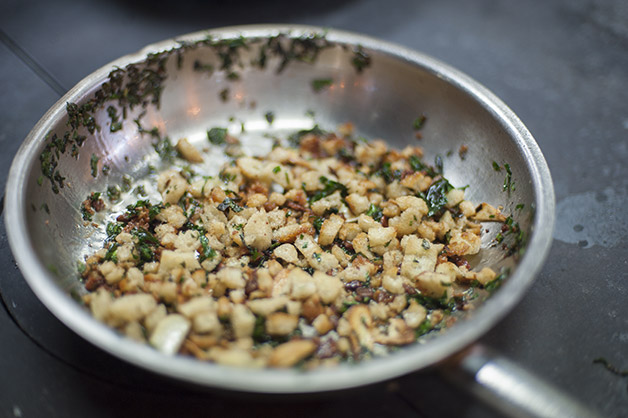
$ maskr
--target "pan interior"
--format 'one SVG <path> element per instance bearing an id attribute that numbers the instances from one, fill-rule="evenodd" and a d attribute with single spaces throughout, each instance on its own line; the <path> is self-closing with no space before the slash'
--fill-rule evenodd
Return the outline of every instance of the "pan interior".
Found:
<path id="1" fill-rule="evenodd" d="M 230 159 L 208 142 L 207 130 L 221 126 L 240 139 L 247 154 L 262 155 L 270 150 L 275 138 L 317 125 L 329 131 L 348 121 L 356 127 L 356 135 L 369 139 L 381 138 L 398 150 L 409 144 L 423 146 L 428 163 L 438 155 L 443 159 L 445 176 L 456 187 L 468 186 L 467 199 L 503 207 L 503 213 L 513 216 L 528 239 L 533 238 L 534 210 L 539 204 L 538 169 L 529 148 L 537 147 L 522 126 L 503 104 L 466 77 L 427 57 L 364 37 L 332 31 L 326 34 L 326 43 L 288 60 L 285 55 L 268 52 L 264 67 L 259 63 L 260 53 L 271 37 L 285 32 L 284 48 L 289 49 L 296 39 L 316 39 L 321 32 L 311 28 L 274 29 L 244 27 L 213 33 L 214 39 L 225 39 L 238 47 L 222 49 L 207 41 L 207 33 L 186 36 L 184 44 L 168 41 L 121 59 L 86 78 L 51 109 L 30 134 L 15 160 L 7 193 L 17 200 L 7 208 L 7 223 L 13 251 L 28 282 L 45 304 L 76 332 L 121 358 L 162 373 L 202 384 L 257 391 L 312 391 L 354 386 L 389 377 L 432 364 L 469 344 L 493 323 L 518 299 L 542 260 L 546 244 L 541 244 L 539 259 L 521 272 L 520 264 L 527 258 L 506 257 L 506 251 L 493 241 L 501 225 L 486 223 L 482 252 L 471 261 L 475 267 L 510 268 L 511 277 L 497 293 L 460 324 L 426 344 L 416 344 L 391 357 L 374 360 L 358 368 L 350 366 L 304 374 L 296 371 L 241 371 L 181 358 L 167 358 L 123 338 L 96 321 L 76 302 L 85 291 L 77 271 L 77 261 L 98 249 L 106 235 L 103 226 L 137 198 L 136 187 L 143 184 L 150 199 L 159 196 L 147 180 L 164 164 L 154 149 L 155 137 L 148 132 L 157 127 L 160 137 L 168 136 L 174 142 L 183 137 L 210 155 L 196 171 L 216 176 L 219 166 Z M 91 134 L 85 124 L 77 131 L 86 138 L 75 154 L 72 147 L 77 142 L 69 137 L 62 151 L 55 147 L 57 165 L 51 177 L 42 176 L 42 156 L 56 139 L 64 137 L 73 124 L 66 103 L 87 104 L 102 92 L 104 83 L 113 83 L 109 72 L 118 67 L 124 69 L 124 80 L 132 80 L 134 69 L 153 68 L 162 76 L 157 102 L 152 94 L 145 95 L 146 106 L 110 100 L 91 112 L 98 127 Z M 112 211 L 95 215 L 91 222 L 84 221 L 80 205 L 93 191 L 105 194 L 110 187 L 124 187 L 130 177 L 133 184 Z M 514 185 L 504 192 L 505 170 L 496 171 L 493 164 L 509 164 Z M 423 114 L 427 119 L 418 141 L 412 122 Z M 230 53 L 233 63 L 226 66 L 225 55 Z M 20 227 L 26 236 L 15 237 Z M 170 53 L 149 55 L 173 48 Z M 461 158 L 460 147 L 468 148 Z"/>

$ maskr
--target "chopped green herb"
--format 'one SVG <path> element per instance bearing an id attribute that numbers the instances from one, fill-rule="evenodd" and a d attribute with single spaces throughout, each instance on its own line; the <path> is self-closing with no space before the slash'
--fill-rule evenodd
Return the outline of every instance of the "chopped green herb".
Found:
<path id="1" fill-rule="evenodd" d="M 224 88 L 226 89 L 222 89 L 219 93 L 219 96 L 222 102 L 227 102 L 229 98 L 229 88 Z"/>
<path id="2" fill-rule="evenodd" d="M 436 171 L 436 173 L 441 174 L 444 172 L 443 163 L 442 157 L 440 155 L 436 155 L 435 158 L 435 164 L 434 164 Z"/>
<path id="3" fill-rule="evenodd" d="M 90 161 L 91 173 L 92 177 L 96 178 L 98 173 L 98 163 L 99 159 L 97 155 L 92 153 Z"/>
<path id="4" fill-rule="evenodd" d="M 371 203 L 366 213 L 367 216 L 369 216 L 375 220 L 375 221 L 380 222 L 382 218 L 383 214 L 381 209 L 375 205 Z"/>
<path id="5" fill-rule="evenodd" d="M 133 192 L 139 196 L 144 197 L 148 195 L 148 194 L 146 191 L 144 186 L 142 185 L 138 185 Z"/>
<path id="6" fill-rule="evenodd" d="M 118 244 L 114 241 L 109 247 L 104 257 L 105 261 L 112 261 L 117 264 L 117 254 Z"/>
<path id="7" fill-rule="evenodd" d="M 172 163 L 178 154 L 175 148 L 168 137 L 163 137 L 165 138 L 160 138 L 153 142 L 153 147 L 159 156 L 164 162 L 168 163 Z"/>
<path id="8" fill-rule="evenodd" d="M 124 227 L 125 226 L 121 223 L 115 223 L 109 222 L 106 227 L 106 231 L 107 237 L 106 241 L 111 241 L 115 239 L 122 231 Z"/>
<path id="9" fill-rule="evenodd" d="M 144 244 L 161 245 L 158 239 L 148 231 L 140 227 L 135 227 L 131 232 L 133 236 L 137 238 L 137 239 L 140 244 Z"/>
<path id="10" fill-rule="evenodd" d="M 228 131 L 226 128 L 215 127 L 207 131 L 207 135 L 209 142 L 215 145 L 222 145 L 226 142 L 225 141 Z"/>
<path id="11" fill-rule="evenodd" d="M 233 173 L 228 173 L 224 171 L 221 171 L 219 174 L 219 179 L 225 183 L 226 184 L 235 180 L 237 176 Z"/>
<path id="12" fill-rule="evenodd" d="M 333 83 L 333 80 L 329 78 L 325 79 L 316 79 L 312 80 L 311 84 L 313 89 L 315 92 L 319 92 L 326 88 L 330 87 Z"/>
<path id="13" fill-rule="evenodd" d="M 426 195 L 420 194 L 420 195 L 426 202 L 428 206 L 428 216 L 432 216 L 441 212 L 447 203 L 447 193 L 453 189 L 453 186 L 444 177 L 432 183 L 432 184 L 428 189 Z"/>
<path id="14" fill-rule="evenodd" d="M 506 269 L 494 279 L 486 284 L 485 286 L 484 284 L 484 289 L 488 290 L 488 291 L 492 292 L 501 286 L 504 280 L 508 277 L 509 273 L 509 269 Z"/>
<path id="15" fill-rule="evenodd" d="M 264 114 L 265 118 L 270 126 L 271 125 L 272 125 L 274 121 L 275 117 L 274 113 L 271 111 L 268 112 Z"/>
<path id="16" fill-rule="evenodd" d="M 112 185 L 107 188 L 107 195 L 110 201 L 112 202 L 116 202 L 120 200 L 121 192 L 120 188 L 116 185 Z"/>
<path id="17" fill-rule="evenodd" d="M 425 319 L 419 326 L 415 331 L 415 337 L 418 338 L 432 331 L 433 327 L 431 323 L 428 319 Z"/>
<path id="18" fill-rule="evenodd" d="M 515 185 L 513 181 L 512 180 L 512 172 L 509 164 L 505 162 L 504 167 L 506 171 L 506 176 L 504 180 L 503 189 L 503 191 L 515 191 Z"/>
<path id="19" fill-rule="evenodd" d="M 272 338 L 266 334 L 265 327 L 265 323 L 266 321 L 264 316 L 260 315 L 256 315 L 255 319 L 255 323 L 252 335 L 253 341 L 259 344 L 267 342 Z"/>
<path id="20" fill-rule="evenodd" d="M 447 292 L 444 292 L 442 297 L 440 298 L 429 297 L 419 293 L 408 295 L 408 297 L 416 300 L 420 304 L 429 310 L 438 309 L 442 309 L 447 312 L 450 312 L 455 309 L 455 302 L 453 298 L 449 299 L 447 296 Z"/>
<path id="21" fill-rule="evenodd" d="M 391 170 L 391 162 L 384 162 L 379 170 L 373 174 L 383 177 L 386 183 L 391 183 L 395 180 L 401 179 L 401 170 Z"/>
<path id="22" fill-rule="evenodd" d="M 408 161 L 412 170 L 417 171 L 424 172 L 431 177 L 435 177 L 437 174 L 434 168 L 422 162 L 418 156 L 413 155 L 409 157 Z"/>
<path id="23" fill-rule="evenodd" d="M 495 161 L 492 162 L 492 166 L 494 170 L 494 171 L 499 172 L 501 171 L 501 168 L 499 164 Z"/>
<path id="24" fill-rule="evenodd" d="M 352 306 L 360 304 L 360 302 L 353 300 L 355 301 L 343 301 L 343 304 L 339 311 L 340 311 L 340 314 L 343 314 L 345 312 Z"/>
<path id="25" fill-rule="evenodd" d="M 128 192 L 132 187 L 132 179 L 128 175 L 124 175 L 122 179 L 122 186 L 121 190 L 124 192 Z"/>
<path id="26" fill-rule="evenodd" d="M 306 130 L 301 130 L 291 134 L 288 138 L 289 143 L 294 147 L 298 147 L 303 137 L 310 134 L 318 136 L 323 136 L 328 134 L 324 131 L 316 124 L 313 128 Z"/>
<path id="27" fill-rule="evenodd" d="M 280 170 L 281 172 L 281 167 L 279 166 L 275 166 L 277 167 L 274 167 L 272 171 L 273 171 L 273 173 L 277 174 Z"/>
<path id="28" fill-rule="evenodd" d="M 340 191 L 343 197 L 347 195 L 348 193 L 347 187 L 338 182 L 329 179 L 324 176 L 319 177 L 319 181 L 324 185 L 324 189 L 316 192 L 313 196 L 310 197 L 310 203 L 312 203 L 331 195 L 337 191 Z"/>
<path id="29" fill-rule="evenodd" d="M 313 221 L 313 225 L 316 231 L 320 233 L 320 230 L 324 221 L 325 221 L 325 218 L 321 217 L 318 217 Z"/>
<path id="30" fill-rule="evenodd" d="M 427 119 L 425 115 L 421 115 L 414 120 L 413 125 L 414 130 L 421 130 L 423 127 Z"/>
<path id="31" fill-rule="evenodd" d="M 359 74 L 365 69 L 371 65 L 371 58 L 369 54 L 365 52 L 361 45 L 357 45 L 353 52 L 354 54 L 351 62 L 354 67 Z"/>
<path id="32" fill-rule="evenodd" d="M 122 122 L 119 121 L 119 119 L 116 108 L 112 106 L 108 106 L 107 108 L 107 112 L 111 120 L 110 127 L 110 132 L 114 132 L 118 131 L 122 129 Z"/>
<path id="33" fill-rule="evenodd" d="M 201 245 L 202 249 L 201 253 L 199 257 L 199 261 L 203 261 L 207 259 L 211 259 L 215 257 L 216 255 L 216 251 L 209 246 L 209 243 L 207 238 L 204 234 L 200 234 L 199 240 L 200 240 Z"/>
<path id="34" fill-rule="evenodd" d="M 240 212 L 244 209 L 236 203 L 234 199 L 227 197 L 217 207 L 217 209 L 223 212 L 225 212 L 229 209 L 230 209 L 235 212 Z"/>
<path id="35" fill-rule="evenodd" d="M 194 60 L 193 67 L 194 71 L 205 72 L 210 73 L 210 74 L 214 71 L 214 67 L 212 65 L 203 63 L 198 60 Z"/>

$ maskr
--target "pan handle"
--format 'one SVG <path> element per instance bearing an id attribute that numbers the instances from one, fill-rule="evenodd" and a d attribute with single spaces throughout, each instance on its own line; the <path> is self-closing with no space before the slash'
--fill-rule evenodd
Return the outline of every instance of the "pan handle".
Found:
<path id="1" fill-rule="evenodd" d="M 482 345 L 474 345 L 446 362 L 441 368 L 442 372 L 447 379 L 460 386 L 506 416 L 515 417 L 595 417 L 601 416 L 559 389 L 522 368 L 494 351 Z"/>

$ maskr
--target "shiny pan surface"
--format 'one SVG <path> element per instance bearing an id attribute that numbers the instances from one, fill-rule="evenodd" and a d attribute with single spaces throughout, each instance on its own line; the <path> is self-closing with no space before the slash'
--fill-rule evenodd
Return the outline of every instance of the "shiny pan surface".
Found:
<path id="1" fill-rule="evenodd" d="M 53 106 L 29 133 L 12 164 L 6 190 L 5 219 L 10 245 L 21 272 L 39 299 L 65 324 L 88 341 L 122 359 L 161 374 L 197 384 L 246 391 L 282 393 L 318 392 L 353 387 L 390 378 L 437 364 L 472 344 L 516 305 L 534 279 L 549 250 L 554 222 L 554 193 L 549 169 L 533 137 L 514 113 L 491 92 L 462 73 L 428 56 L 399 46 L 357 34 L 311 27 L 263 25 L 234 27 L 201 32 L 154 44 L 110 63 L 86 77 Z M 253 370 L 216 365 L 181 356 L 170 357 L 127 339 L 93 318 L 78 301 L 85 291 L 77 273 L 77 261 L 96 248 L 95 243 L 105 235 L 84 222 L 80 211 L 81 203 L 92 191 L 105 191 L 109 185 L 121 184 L 125 175 L 139 181 L 159 162 L 148 135 L 140 135 L 135 118 L 144 129 L 156 126 L 172 139 L 186 137 L 193 143 L 206 142 L 207 128 L 227 125 L 253 154 L 265 153 L 269 137 L 312 127 L 314 122 L 331 131 L 344 122 L 353 122 L 360 136 L 385 139 L 393 148 L 417 143 L 412 122 L 423 113 L 427 117 L 420 142 L 430 163 L 437 154 L 443 157 L 445 177 L 457 188 L 468 184 L 467 199 L 503 206 L 503 214 L 512 214 L 525 234 L 525 250 L 515 259 L 493 241 L 501 225 L 485 225 L 490 230 L 483 238 L 483 250 L 471 263 L 477 267 L 510 268 L 509 278 L 484 303 L 437 338 L 408 346 L 386 357 L 314 371 L 265 369 Z M 157 89 L 144 89 L 140 104 L 127 100 L 125 119 L 118 101 L 98 101 L 99 94 L 111 87 L 110 73 L 118 68 L 123 77 L 145 68 L 155 70 L 143 80 Z M 509 165 L 514 186 L 504 190 L 506 170 L 496 171 L 493 162 Z M 51 146 L 78 122 L 81 135 Z M 82 105 L 97 102 L 93 111 L 78 115 L 72 104 Z M 313 80 L 332 80 L 323 90 L 313 88 Z M 225 156 L 218 155 L 206 170 L 215 169 Z M 118 114 L 117 122 L 107 110 L 112 103 Z M 468 148 L 463 160 L 457 153 L 462 145 Z M 277 39 L 283 47 L 273 46 L 269 39 Z M 268 123 L 266 113 L 274 114 L 273 124 Z M 100 129 L 92 129 L 90 114 Z"/>

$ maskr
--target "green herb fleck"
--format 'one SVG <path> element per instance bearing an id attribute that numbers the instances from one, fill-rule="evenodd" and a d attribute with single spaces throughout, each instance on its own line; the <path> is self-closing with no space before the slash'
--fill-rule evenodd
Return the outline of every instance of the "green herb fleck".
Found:
<path id="1" fill-rule="evenodd" d="M 309 199 L 311 203 L 315 202 L 332 194 L 336 192 L 336 191 L 340 191 L 343 197 L 347 195 L 348 193 L 347 187 L 338 182 L 329 179 L 324 176 L 319 177 L 319 181 L 324 185 L 324 189 L 317 192 Z"/>
<path id="2" fill-rule="evenodd" d="M 117 264 L 117 254 L 118 244 L 114 241 L 109 247 L 104 257 L 105 261 L 112 261 Z"/>
<path id="3" fill-rule="evenodd" d="M 301 141 L 305 136 L 310 134 L 318 136 L 323 136 L 328 134 L 324 131 L 316 124 L 313 128 L 306 130 L 301 130 L 294 133 L 289 136 L 288 139 L 289 142 L 292 146 L 297 147 L 299 146 Z"/>
<path id="4" fill-rule="evenodd" d="M 110 132 L 116 132 L 122 129 L 122 122 L 119 121 L 119 119 L 116 108 L 112 106 L 108 106 L 107 108 L 107 112 L 111 120 L 110 127 Z"/>
<path id="5" fill-rule="evenodd" d="M 317 217 L 313 222 L 313 225 L 316 231 L 320 233 L 320 230 L 324 221 L 325 221 L 325 218 L 321 217 Z"/>
<path id="6" fill-rule="evenodd" d="M 153 142 L 153 147 L 163 162 L 172 163 L 178 154 L 175 148 L 168 137 L 163 137 L 165 138 L 160 138 Z"/>
<path id="7" fill-rule="evenodd" d="M 386 183 L 391 183 L 395 180 L 400 180 L 402 174 L 401 170 L 391 170 L 391 162 L 384 162 L 379 170 L 373 174 L 383 177 Z"/>
<path id="8" fill-rule="evenodd" d="M 365 52 L 361 45 L 357 45 L 353 52 L 353 56 L 351 62 L 354 67 L 358 73 L 361 73 L 363 70 L 371 65 L 371 58 L 369 54 Z"/>
<path id="9" fill-rule="evenodd" d="M 225 212 L 229 209 L 230 209 L 235 212 L 241 212 L 243 209 L 243 207 L 239 206 L 234 199 L 227 197 L 217 207 L 217 209 L 223 212 Z"/>
<path id="10" fill-rule="evenodd" d="M 423 127 L 427 119 L 425 115 L 421 115 L 414 120 L 413 125 L 414 130 L 421 130 Z"/>
<path id="11" fill-rule="evenodd" d="M 512 180 L 512 172 L 509 164 L 505 162 L 504 167 L 506 171 L 506 176 L 504 180 L 503 189 L 503 191 L 515 191 L 515 185 L 513 181 Z"/>
<path id="12" fill-rule="evenodd" d="M 124 175 L 122 179 L 122 186 L 121 190 L 124 192 L 128 192 L 132 187 L 132 179 L 128 175 Z"/>
<path id="13" fill-rule="evenodd" d="M 371 203 L 366 213 L 367 216 L 369 216 L 375 220 L 375 221 L 380 222 L 382 218 L 383 214 L 381 209 L 375 205 Z"/>
<path id="14" fill-rule="evenodd" d="M 209 142 L 215 145 L 222 145 L 226 142 L 225 141 L 228 131 L 226 128 L 215 127 L 207 131 L 207 135 Z"/>
<path id="15" fill-rule="evenodd" d="M 264 114 L 265 118 L 269 125 L 272 125 L 274 121 L 275 117 L 274 113 L 271 111 L 268 112 Z"/>
<path id="16" fill-rule="evenodd" d="M 333 83 L 333 80 L 329 78 L 325 78 L 327 79 L 316 79 L 312 80 L 311 84 L 313 89 L 315 92 L 319 92 L 326 88 L 330 87 Z"/>
<path id="17" fill-rule="evenodd" d="M 222 102 L 227 102 L 229 98 L 229 88 L 224 88 L 219 92 L 219 96 Z"/>
<path id="18" fill-rule="evenodd" d="M 447 193 L 453 189 L 453 187 L 446 178 L 441 178 L 433 183 L 428 189 L 426 195 L 420 194 L 420 195 L 426 202 L 428 206 L 428 216 L 432 216 L 441 212 L 447 203 Z"/>
<path id="19" fill-rule="evenodd" d="M 419 326 L 415 331 L 415 337 L 418 338 L 426 334 L 431 331 L 432 331 L 433 327 L 431 323 L 428 319 L 425 319 Z"/>
<path id="20" fill-rule="evenodd" d="M 98 173 L 98 163 L 99 159 L 97 155 L 92 153 L 90 161 L 91 173 L 92 177 L 96 178 Z"/>
<path id="21" fill-rule="evenodd" d="M 194 60 L 193 67 L 194 71 L 205 72 L 210 73 L 210 74 L 214 71 L 214 67 L 212 65 L 203 63 L 198 60 Z"/>
<path id="22" fill-rule="evenodd" d="M 408 161 L 412 170 L 422 172 L 424 172 L 431 177 L 435 177 L 437 174 L 434 168 L 422 162 L 418 156 L 413 155 L 409 157 Z"/>
<path id="23" fill-rule="evenodd" d="M 116 202 L 120 200 L 121 192 L 120 188 L 116 185 L 112 185 L 107 188 L 107 193 L 106 193 L 108 197 L 111 202 Z"/>
<path id="24" fill-rule="evenodd" d="M 122 231 L 124 227 L 124 224 L 120 223 L 115 223 L 109 222 L 106 227 L 106 231 L 107 237 L 106 241 L 113 241 Z"/>
<path id="25" fill-rule="evenodd" d="M 488 290 L 488 291 L 492 292 L 499 288 L 502 284 L 504 280 L 508 277 L 509 273 L 509 269 L 505 269 L 502 273 L 497 276 L 496 278 L 484 285 L 484 289 Z"/>
<path id="26" fill-rule="evenodd" d="M 203 234 L 201 234 L 199 238 L 201 244 L 202 250 L 199 257 L 199 261 L 205 261 L 203 260 L 214 258 L 216 255 L 216 251 L 212 249 L 209 245 L 209 243 L 207 237 Z"/>

